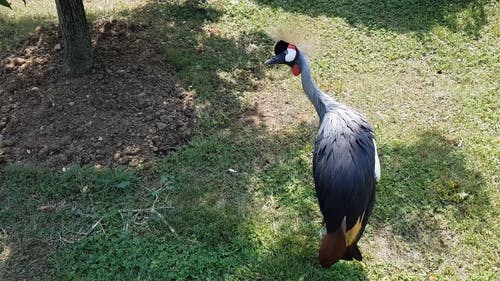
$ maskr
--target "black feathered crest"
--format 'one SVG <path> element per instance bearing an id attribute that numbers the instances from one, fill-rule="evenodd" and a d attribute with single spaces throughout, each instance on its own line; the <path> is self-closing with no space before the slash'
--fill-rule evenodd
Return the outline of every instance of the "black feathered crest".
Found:
<path id="1" fill-rule="evenodd" d="M 279 40 L 274 47 L 275 56 L 281 53 L 287 49 L 289 44 L 289 43 L 286 42 L 282 40 Z"/>

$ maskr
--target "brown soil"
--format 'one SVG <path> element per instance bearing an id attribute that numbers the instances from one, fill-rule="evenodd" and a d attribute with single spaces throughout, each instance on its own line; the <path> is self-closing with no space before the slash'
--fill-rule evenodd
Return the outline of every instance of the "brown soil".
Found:
<path id="1" fill-rule="evenodd" d="M 22 43 L 14 53 L 2 56 L 0 68 L 0 165 L 9 162 L 40 162 L 59 167 L 71 164 L 88 164 L 112 165 L 119 164 L 136 165 L 147 162 L 156 156 L 167 153 L 188 140 L 195 130 L 196 124 L 191 94 L 180 87 L 171 68 L 159 54 L 158 45 L 146 36 L 145 26 L 113 20 L 101 20 L 94 24 L 92 31 L 92 40 L 94 48 L 94 65 L 91 73 L 83 77 L 67 80 L 62 73 L 61 37 L 56 27 L 37 28 L 32 36 Z"/>

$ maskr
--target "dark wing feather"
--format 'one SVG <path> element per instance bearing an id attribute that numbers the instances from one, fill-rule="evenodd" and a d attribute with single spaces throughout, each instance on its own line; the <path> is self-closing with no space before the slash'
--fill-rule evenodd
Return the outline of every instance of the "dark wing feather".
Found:
<path id="1" fill-rule="evenodd" d="M 375 183 L 374 175 L 375 163 L 375 148 L 373 142 L 373 131 L 369 124 L 358 114 L 345 107 L 329 112 L 324 116 L 315 144 L 313 166 L 314 177 L 317 195 L 321 211 L 324 217 L 328 233 L 335 231 L 339 228 L 344 217 L 346 217 L 347 230 L 352 228 L 364 212 L 363 229 L 373 207 Z"/>

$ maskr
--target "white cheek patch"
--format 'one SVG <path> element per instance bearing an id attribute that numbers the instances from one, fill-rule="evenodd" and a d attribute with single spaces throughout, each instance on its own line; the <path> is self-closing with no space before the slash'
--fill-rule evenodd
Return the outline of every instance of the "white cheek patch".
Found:
<path id="1" fill-rule="evenodd" d="M 291 61 L 295 60 L 297 52 L 295 46 L 294 46 L 290 44 L 287 49 L 287 53 L 285 57 L 285 61 L 288 62 L 293 62 Z"/>

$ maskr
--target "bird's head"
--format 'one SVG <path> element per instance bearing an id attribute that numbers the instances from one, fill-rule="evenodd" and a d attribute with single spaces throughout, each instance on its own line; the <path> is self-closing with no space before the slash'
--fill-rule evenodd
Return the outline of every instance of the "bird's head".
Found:
<path id="1" fill-rule="evenodd" d="M 299 51 L 295 45 L 286 42 L 281 40 L 276 43 L 274 48 L 275 56 L 265 62 L 266 65 L 277 64 L 286 64 L 292 68 L 292 73 L 296 76 L 300 75 L 301 72 L 300 67 L 297 63 L 297 60 L 299 56 Z"/>

